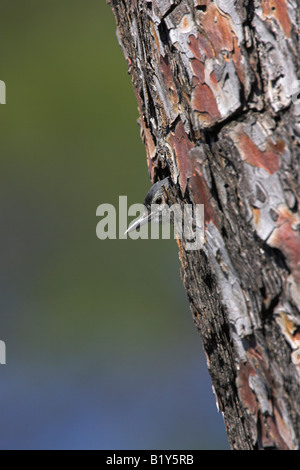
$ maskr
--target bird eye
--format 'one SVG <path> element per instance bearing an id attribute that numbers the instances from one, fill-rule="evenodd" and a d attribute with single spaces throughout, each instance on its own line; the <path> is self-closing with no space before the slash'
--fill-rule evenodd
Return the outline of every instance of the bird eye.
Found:
<path id="1" fill-rule="evenodd" d="M 161 204 L 162 202 L 162 198 L 160 197 L 158 197 L 155 202 L 157 204 Z"/>

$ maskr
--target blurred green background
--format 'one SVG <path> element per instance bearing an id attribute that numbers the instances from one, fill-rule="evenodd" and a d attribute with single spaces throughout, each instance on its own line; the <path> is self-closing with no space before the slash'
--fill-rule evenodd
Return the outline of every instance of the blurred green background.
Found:
<path id="1" fill-rule="evenodd" d="M 115 22 L 109 6 L 102 0 L 17 0 L 0 0 L 0 77 L 7 85 L 7 104 L 1 106 L 1 184 L 0 188 L 1 236 L 1 340 L 6 341 L 7 365 L 0 366 L 1 384 L 1 411 L 0 449 L 228 449 L 222 416 L 217 412 L 200 340 L 193 323 L 179 273 L 177 246 L 175 240 L 99 240 L 96 236 L 96 207 L 104 202 L 118 206 L 119 195 L 128 195 L 128 205 L 142 201 L 150 185 L 144 148 L 139 137 L 137 106 L 124 57 L 115 35 Z"/>

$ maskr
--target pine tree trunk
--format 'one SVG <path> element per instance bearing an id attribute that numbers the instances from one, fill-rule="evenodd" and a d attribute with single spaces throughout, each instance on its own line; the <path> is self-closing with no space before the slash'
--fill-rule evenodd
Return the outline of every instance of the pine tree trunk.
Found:
<path id="1" fill-rule="evenodd" d="M 127 60 L 139 108 L 141 132 L 146 148 L 149 170 L 152 182 L 171 175 L 178 200 L 205 205 L 205 242 L 199 251 L 187 250 L 184 239 L 179 245 L 183 282 L 188 295 L 195 323 L 201 335 L 214 390 L 219 407 L 223 414 L 229 441 L 233 449 L 297 449 L 300 443 L 300 222 L 299 210 L 300 180 L 300 102 L 297 98 L 300 55 L 300 8 L 298 0 L 151 0 L 109 0 L 117 22 L 118 37 Z"/>

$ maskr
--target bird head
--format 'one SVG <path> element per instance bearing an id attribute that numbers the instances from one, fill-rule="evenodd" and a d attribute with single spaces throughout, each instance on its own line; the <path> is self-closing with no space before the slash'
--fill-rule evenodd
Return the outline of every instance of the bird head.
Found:
<path id="1" fill-rule="evenodd" d="M 168 212 L 168 190 L 170 186 L 170 181 L 169 177 L 157 182 L 151 187 L 146 196 L 144 202 L 145 210 L 141 217 L 134 222 L 127 230 L 125 233 L 135 230 L 145 224 L 150 222 L 161 223 L 166 216 Z"/>

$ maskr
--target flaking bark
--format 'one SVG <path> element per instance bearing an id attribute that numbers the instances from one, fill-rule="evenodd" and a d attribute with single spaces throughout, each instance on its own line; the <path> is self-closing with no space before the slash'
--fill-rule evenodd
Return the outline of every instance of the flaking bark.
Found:
<path id="1" fill-rule="evenodd" d="M 174 184 L 172 200 L 205 205 L 205 243 L 199 251 L 186 251 L 184 239 L 179 245 L 182 279 L 189 298 L 194 321 L 201 335 L 214 390 L 219 407 L 223 414 L 229 441 L 233 449 L 298 449 L 300 442 L 300 226 L 299 206 L 300 184 L 299 146 L 300 140 L 299 67 L 300 57 L 299 24 L 300 5 L 296 0 L 263 0 L 259 1 L 207 0 L 109 0 L 117 23 L 118 37 L 127 60 L 139 108 L 141 133 L 146 147 L 149 171 L 152 182 L 170 175 Z"/>

